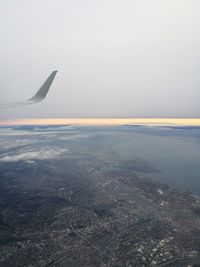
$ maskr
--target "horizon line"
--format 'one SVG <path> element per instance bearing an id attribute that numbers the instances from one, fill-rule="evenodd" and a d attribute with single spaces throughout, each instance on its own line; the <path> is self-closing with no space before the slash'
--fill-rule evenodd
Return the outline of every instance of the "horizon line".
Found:
<path id="1" fill-rule="evenodd" d="M 30 125 L 84 125 L 92 125 L 96 126 L 111 125 L 124 125 L 128 124 L 153 125 L 173 125 L 200 126 L 200 118 L 30 118 L 32 119 L 20 118 L 22 119 L 17 119 L 11 120 L 13 119 L 5 120 L 0 120 L 0 126 L 7 126 Z"/>

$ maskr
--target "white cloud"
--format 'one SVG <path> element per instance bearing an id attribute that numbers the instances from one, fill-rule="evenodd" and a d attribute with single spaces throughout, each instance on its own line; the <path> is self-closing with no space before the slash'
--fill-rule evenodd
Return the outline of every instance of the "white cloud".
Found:
<path id="1" fill-rule="evenodd" d="M 70 152 L 68 151 L 70 150 L 61 148 L 53 147 L 45 147 L 43 148 L 38 149 L 34 149 L 27 151 L 23 151 L 19 153 L 15 154 L 7 155 L 0 158 L 0 161 L 3 162 L 8 162 L 25 161 L 28 163 L 33 163 L 34 160 L 43 160 L 48 159 L 57 158 L 61 156 L 65 156 L 63 155 Z"/>
<path id="2" fill-rule="evenodd" d="M 73 134 L 75 135 L 71 135 L 59 136 L 58 139 L 61 140 L 73 140 L 81 138 L 89 138 L 90 136 L 91 135 L 83 134 Z"/>
<path id="3" fill-rule="evenodd" d="M 21 139 L 17 140 L 9 140 L 11 141 L 5 140 L 1 141 L 1 149 L 8 149 L 15 148 L 23 146 L 31 145 L 41 142 L 39 139 Z"/>

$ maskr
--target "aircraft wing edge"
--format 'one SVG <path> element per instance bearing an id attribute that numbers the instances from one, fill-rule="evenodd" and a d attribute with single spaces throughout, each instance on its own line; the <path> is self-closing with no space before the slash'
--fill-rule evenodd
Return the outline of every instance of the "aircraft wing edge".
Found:
<path id="1" fill-rule="evenodd" d="M 45 99 L 46 96 L 56 75 L 57 71 L 53 71 L 42 85 L 33 97 L 23 102 L 11 103 L 0 103 L 0 109 L 10 108 L 15 107 L 27 105 L 34 104 L 40 102 Z"/>

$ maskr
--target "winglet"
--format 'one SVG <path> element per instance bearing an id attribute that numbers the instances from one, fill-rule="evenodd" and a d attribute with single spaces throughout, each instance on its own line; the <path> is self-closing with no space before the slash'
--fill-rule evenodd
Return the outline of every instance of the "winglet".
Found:
<path id="1" fill-rule="evenodd" d="M 57 72 L 58 71 L 53 71 L 47 79 L 39 89 L 33 97 L 28 100 L 29 101 L 35 103 L 42 101 L 46 96 L 53 81 Z"/>
<path id="2" fill-rule="evenodd" d="M 33 97 L 26 101 L 17 103 L 10 103 L 4 104 L 0 103 L 0 109 L 16 107 L 21 106 L 37 103 L 43 100 L 46 96 L 53 81 L 57 72 L 58 71 L 53 71 L 47 79 L 36 93 Z"/>

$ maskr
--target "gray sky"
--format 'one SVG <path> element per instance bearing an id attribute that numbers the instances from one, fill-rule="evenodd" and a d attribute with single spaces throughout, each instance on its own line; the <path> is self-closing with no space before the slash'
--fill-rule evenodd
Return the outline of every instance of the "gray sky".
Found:
<path id="1" fill-rule="evenodd" d="M 194 0 L 53 0 L 12 0 L 8 1 L 0 1 L 0 33 L 1 41 L 0 58 L 1 62 L 0 67 L 0 102 L 20 101 L 31 97 L 51 72 L 56 69 L 59 71 L 46 100 L 40 104 L 6 110 L 0 110 L 0 119 L 15 118 L 54 117 L 200 117 L 200 0 Z"/>

